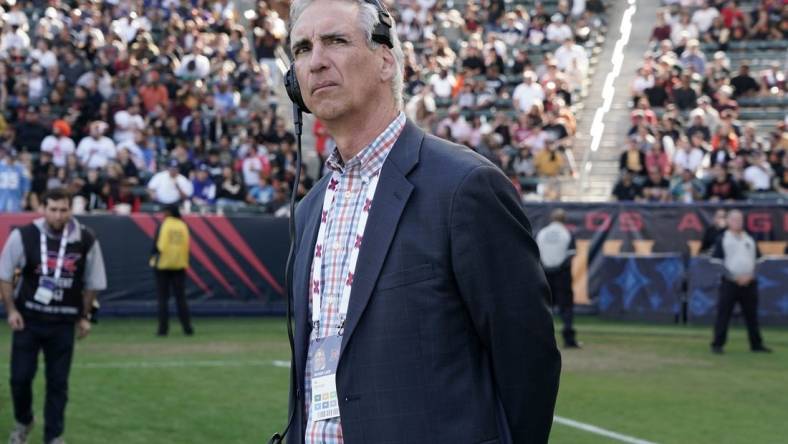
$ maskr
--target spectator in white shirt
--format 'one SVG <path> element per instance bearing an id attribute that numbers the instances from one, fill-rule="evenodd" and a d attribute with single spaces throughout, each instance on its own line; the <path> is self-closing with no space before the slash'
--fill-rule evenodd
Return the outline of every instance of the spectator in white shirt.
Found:
<path id="1" fill-rule="evenodd" d="M 683 12 L 675 23 L 672 24 L 671 29 L 671 40 L 675 47 L 681 47 L 688 41 L 692 39 L 699 39 L 699 32 L 697 26 L 690 21 L 689 13 Z"/>
<path id="2" fill-rule="evenodd" d="M 107 126 L 106 122 L 97 121 L 90 124 L 90 135 L 82 139 L 77 147 L 77 156 L 84 167 L 90 169 L 101 169 L 105 167 L 110 160 L 115 159 L 116 155 L 116 147 L 114 142 L 110 138 L 103 135 L 106 130 Z"/>
<path id="3" fill-rule="evenodd" d="M 455 106 L 449 107 L 449 114 L 438 126 L 438 132 L 445 134 L 445 130 L 448 129 L 450 133 L 450 139 L 461 144 L 468 144 L 471 135 L 472 129 L 465 117 L 461 115 L 459 107 Z"/>
<path id="4" fill-rule="evenodd" d="M 705 154 L 700 148 L 692 147 L 685 136 L 681 136 L 677 143 L 677 150 L 674 156 L 673 162 L 674 166 L 674 171 L 680 172 L 684 170 L 688 170 L 695 174 L 702 165 Z"/>
<path id="5" fill-rule="evenodd" d="M 743 178 L 748 184 L 752 191 L 767 191 L 771 189 L 771 183 L 773 175 L 772 169 L 763 152 L 755 151 L 750 154 L 750 164 L 744 171 Z"/>
<path id="6" fill-rule="evenodd" d="M 529 112 L 534 105 L 543 101 L 545 97 L 544 89 L 536 81 L 536 74 L 532 71 L 526 71 L 523 75 L 524 81 L 516 87 L 512 94 L 513 104 L 514 107 L 523 112 Z"/>
<path id="7" fill-rule="evenodd" d="M 252 144 L 247 148 L 246 156 L 242 162 L 242 177 L 245 185 L 248 189 L 259 186 L 261 182 L 261 175 L 263 168 L 263 164 L 258 154 L 256 145 Z"/>
<path id="8" fill-rule="evenodd" d="M 55 120 L 53 124 L 52 134 L 44 138 L 41 145 L 41 151 L 52 153 L 53 164 L 58 167 L 65 167 L 69 155 L 75 152 L 75 142 L 70 138 L 71 130 L 70 126 L 65 120 Z"/>
<path id="9" fill-rule="evenodd" d="M 698 29 L 701 34 L 707 32 L 711 26 L 715 18 L 720 15 L 719 11 L 714 7 L 708 4 L 707 0 L 702 7 L 694 12 L 691 21 Z"/>
<path id="10" fill-rule="evenodd" d="M 432 76 L 429 83 L 435 96 L 441 98 L 450 98 L 454 87 L 456 83 L 456 79 L 448 70 L 444 68 L 439 73 Z"/>
<path id="11" fill-rule="evenodd" d="M 555 52 L 555 57 L 558 67 L 561 71 L 565 71 L 573 66 L 573 62 L 577 64 L 577 68 L 586 73 L 588 66 L 588 58 L 585 49 L 581 46 L 575 43 L 573 38 L 567 38 L 563 43 Z"/>
<path id="12" fill-rule="evenodd" d="M 572 29 L 565 23 L 563 15 L 556 13 L 551 18 L 551 22 L 546 29 L 546 37 L 549 41 L 559 43 L 557 42 L 562 42 L 573 37 Z"/>
<path id="13" fill-rule="evenodd" d="M 57 57 L 54 52 L 50 49 L 48 41 L 44 39 L 39 39 L 36 44 L 36 48 L 31 51 L 30 56 L 31 62 L 35 62 L 45 69 L 49 69 L 58 65 Z"/>
<path id="14" fill-rule="evenodd" d="M 138 131 L 143 131 L 145 128 L 145 122 L 139 111 L 139 107 L 136 105 L 132 105 L 126 110 L 120 110 L 114 114 L 115 129 L 113 137 L 115 142 L 119 144 L 128 141 L 134 141 L 135 135 Z"/>
<path id="15" fill-rule="evenodd" d="M 175 204 L 190 198 L 193 193 L 193 186 L 190 180 L 179 173 L 179 162 L 175 159 L 170 159 L 167 165 L 167 169 L 159 172 L 152 177 L 147 186 L 151 199 L 155 202 L 166 205 Z"/>
<path id="16" fill-rule="evenodd" d="M 637 72 L 637 77 L 633 80 L 631 88 L 631 93 L 634 98 L 643 94 L 645 90 L 654 87 L 655 83 L 655 79 L 653 74 L 643 67 L 640 67 Z"/>

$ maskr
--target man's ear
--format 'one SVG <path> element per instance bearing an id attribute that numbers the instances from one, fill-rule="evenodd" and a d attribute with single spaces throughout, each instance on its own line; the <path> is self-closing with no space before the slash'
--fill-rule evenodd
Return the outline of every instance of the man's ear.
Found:
<path id="1" fill-rule="evenodd" d="M 380 77 L 381 81 L 386 82 L 390 81 L 394 77 L 396 68 L 397 69 L 394 56 L 393 51 L 385 47 L 381 47 L 382 62 L 381 63 Z"/>

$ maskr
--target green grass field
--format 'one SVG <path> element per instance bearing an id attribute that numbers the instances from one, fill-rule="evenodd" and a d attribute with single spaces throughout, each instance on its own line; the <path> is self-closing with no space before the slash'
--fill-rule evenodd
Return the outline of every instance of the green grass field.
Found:
<path id="1" fill-rule="evenodd" d="M 263 443 L 281 426 L 285 417 L 288 369 L 274 366 L 272 361 L 289 359 L 284 322 L 278 319 L 196 319 L 197 336 L 188 338 L 176 332 L 167 338 L 154 338 L 155 320 L 103 320 L 88 339 L 78 344 L 72 374 L 66 433 L 67 441 L 78 444 L 104 443 Z M 734 328 L 725 356 L 713 356 L 707 351 L 710 334 L 708 328 L 623 324 L 584 319 L 578 325 L 580 338 L 586 345 L 583 350 L 562 352 L 565 361 L 556 415 L 658 443 L 788 443 L 788 329 L 765 329 L 765 341 L 777 351 L 770 356 L 749 353 L 742 328 Z M 8 389 L 8 366 L 6 361 L 0 367 L 0 441 L 4 442 L 13 420 Z M 616 441 L 563 425 L 554 425 L 551 443 L 603 443 Z M 40 365 L 35 392 L 35 405 L 38 421 L 32 443 L 42 442 L 43 373 Z M 10 340 L 7 327 L 1 327 L 0 354 L 8 357 Z"/>

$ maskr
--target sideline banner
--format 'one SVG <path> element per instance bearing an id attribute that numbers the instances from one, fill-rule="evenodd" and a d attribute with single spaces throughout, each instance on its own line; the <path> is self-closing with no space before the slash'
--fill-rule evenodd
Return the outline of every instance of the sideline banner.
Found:
<path id="1" fill-rule="evenodd" d="M 231 217 L 190 215 L 183 218 L 189 227 L 191 238 L 191 256 L 186 289 L 192 310 L 196 313 L 227 314 L 276 314 L 284 312 L 284 269 L 289 245 L 287 219 L 268 217 Z M 154 274 L 148 263 L 152 250 L 154 237 L 161 220 L 159 216 L 148 214 L 135 214 L 131 216 L 77 216 L 78 221 L 94 230 L 101 245 L 108 277 L 108 289 L 100 294 L 102 312 L 129 315 L 149 314 L 156 311 L 156 298 Z M 0 242 L 4 244 L 12 228 L 28 223 L 39 215 L 33 214 L 0 215 Z"/>
<path id="2" fill-rule="evenodd" d="M 561 203 L 528 203 L 523 206 L 533 226 L 534 235 L 550 222 L 550 213 L 557 208 L 563 208 L 567 214 L 567 224 L 576 237 L 577 255 L 573 263 L 574 290 L 576 303 L 587 304 L 598 299 L 601 287 L 595 284 L 602 281 L 588 277 L 606 274 L 604 257 L 628 254 L 643 257 L 659 253 L 678 254 L 683 260 L 684 268 L 689 268 L 689 259 L 699 255 L 703 233 L 712 222 L 714 213 L 718 208 L 742 210 L 745 218 L 745 228 L 756 240 L 762 255 L 784 255 L 788 241 L 788 213 L 786 205 L 747 204 L 737 205 L 702 203 L 690 205 L 678 204 L 645 204 L 613 203 L 585 204 Z M 788 287 L 788 275 L 783 274 L 778 281 L 784 287 Z"/>
<path id="3" fill-rule="evenodd" d="M 701 271 L 694 274 L 690 259 L 697 256 L 703 234 L 719 205 L 707 204 L 688 205 L 632 204 L 528 204 L 524 206 L 535 233 L 549 222 L 550 212 L 559 206 L 567 212 L 569 226 L 576 236 L 578 254 L 573 264 L 575 299 L 578 304 L 599 303 L 613 310 L 658 305 L 657 317 L 672 317 L 675 294 L 684 295 L 684 287 L 673 280 L 686 281 L 681 276 L 712 278 Z M 284 272 L 289 240 L 286 219 L 263 216 L 237 216 L 231 217 L 190 215 L 183 217 L 192 234 L 191 268 L 187 280 L 187 295 L 194 313 L 227 314 L 284 314 Z M 154 235 L 160 219 L 152 214 L 137 214 L 130 216 L 78 216 L 80 221 L 95 231 L 102 247 L 107 268 L 109 288 L 100 297 L 103 312 L 128 315 L 155 313 L 155 289 L 153 272 L 148 266 Z M 756 239 L 763 255 L 784 254 L 788 238 L 788 213 L 785 206 L 753 205 L 722 205 L 727 209 L 738 208 L 745 212 L 745 226 Z M 621 278 L 634 269 L 632 263 L 641 275 L 652 277 L 657 286 L 647 285 L 643 295 L 623 295 L 629 278 Z M 0 214 L 0 243 L 4 243 L 12 228 L 29 223 L 37 214 Z M 764 268 L 765 283 L 773 288 L 788 288 L 788 273 L 775 264 Z M 600 299 L 604 283 L 609 283 L 606 290 L 619 300 L 613 304 L 609 299 Z M 626 300 L 635 301 L 646 305 L 625 305 Z M 655 291 L 660 294 L 659 305 L 654 297 Z M 788 295 L 783 303 L 778 301 L 788 309 Z M 658 253 L 654 260 L 643 259 Z M 780 305 L 769 305 L 769 311 Z M 622 286 L 612 285 L 618 280 Z"/>

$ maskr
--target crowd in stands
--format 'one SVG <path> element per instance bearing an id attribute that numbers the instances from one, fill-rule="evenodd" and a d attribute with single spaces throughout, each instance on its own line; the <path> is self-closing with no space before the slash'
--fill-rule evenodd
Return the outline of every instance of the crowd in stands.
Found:
<path id="1" fill-rule="evenodd" d="M 185 198 L 201 204 L 226 206 L 255 205 L 274 213 L 282 208 L 289 193 L 294 167 L 294 137 L 277 114 L 277 102 L 273 90 L 282 77 L 275 69 L 275 51 L 286 38 L 287 1 L 259 1 L 253 11 L 238 11 L 233 0 L 128 0 L 122 1 L 6 0 L 0 2 L 0 148 L 0 203 L 3 211 L 35 210 L 40 196 L 46 189 L 64 185 L 77 196 L 76 206 L 80 211 L 137 211 L 144 202 L 168 203 Z"/>
<path id="2" fill-rule="evenodd" d="M 464 1 L 464 8 L 451 9 L 452 2 L 437 2 L 433 0 L 398 1 L 398 31 L 404 43 L 406 92 L 410 98 L 406 104 L 406 114 L 421 126 L 444 138 L 464 144 L 481 153 L 502 168 L 524 195 L 536 190 L 539 178 L 551 178 L 575 173 L 571 149 L 576 129 L 575 106 L 582 94 L 588 77 L 591 51 L 598 44 L 605 27 L 605 3 L 598 0 L 560 0 L 552 2 L 515 2 L 508 11 L 504 0 Z"/>
<path id="3" fill-rule="evenodd" d="M 786 40 L 788 36 L 788 2 L 781 0 L 763 0 L 750 3 L 746 8 L 731 0 L 682 0 L 663 2 L 669 4 L 658 13 L 652 35 L 652 48 L 646 55 L 630 88 L 633 99 L 632 124 L 619 164 L 622 174 L 613 191 L 614 198 L 623 201 L 634 200 L 656 202 L 730 201 L 763 196 L 788 195 L 788 138 L 786 108 Z M 738 67 L 732 66 L 728 45 L 741 41 L 743 49 L 769 41 L 775 43 L 772 62 L 754 73 L 745 59 L 737 58 Z M 740 103 L 777 103 L 782 120 L 774 119 L 761 128 L 761 122 L 742 120 Z"/>
<path id="4" fill-rule="evenodd" d="M 233 0 L 130 0 L 126 1 L 0 0 L 0 205 L 3 211 L 36 210 L 39 196 L 48 188 L 63 186 L 75 193 L 77 211 L 137 211 L 148 202 L 167 204 L 188 199 L 198 207 L 227 209 L 252 206 L 268 213 L 285 214 L 294 172 L 294 136 L 283 119 L 290 104 L 278 104 L 275 92 L 282 80 L 275 58 L 286 40 L 287 0 L 258 1 L 254 11 L 239 11 Z M 503 168 L 518 187 L 535 177 L 572 173 L 570 145 L 575 131 L 574 107 L 588 73 L 590 49 L 598 42 L 605 7 L 601 0 L 559 0 L 515 2 L 500 0 L 411 0 L 387 3 L 397 22 L 405 53 L 406 114 L 427 130 L 477 149 Z M 324 160 L 333 146 L 319 121 L 313 127 L 318 152 Z M 308 171 L 298 193 L 304 195 L 321 171 Z"/>

